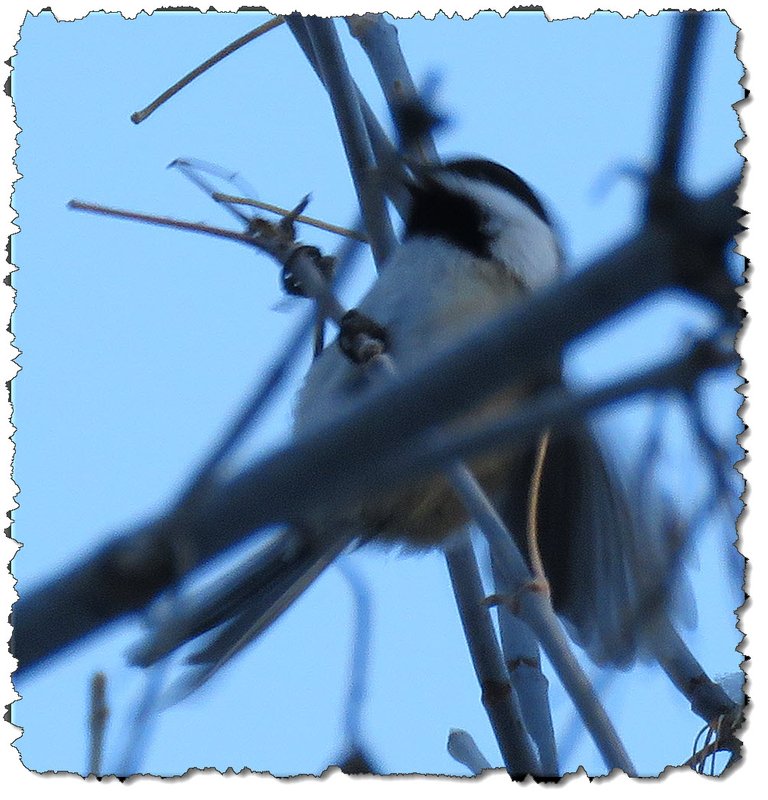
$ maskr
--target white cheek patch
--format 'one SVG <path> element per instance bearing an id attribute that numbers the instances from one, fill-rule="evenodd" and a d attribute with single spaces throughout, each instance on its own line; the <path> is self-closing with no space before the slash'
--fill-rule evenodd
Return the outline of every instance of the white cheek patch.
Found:
<path id="1" fill-rule="evenodd" d="M 496 230 L 489 230 L 493 237 L 491 248 L 494 258 L 507 266 L 526 286 L 532 290 L 541 288 L 559 279 L 562 272 L 560 249 L 549 226 L 524 206 L 524 214 L 519 217 L 503 220 Z"/>

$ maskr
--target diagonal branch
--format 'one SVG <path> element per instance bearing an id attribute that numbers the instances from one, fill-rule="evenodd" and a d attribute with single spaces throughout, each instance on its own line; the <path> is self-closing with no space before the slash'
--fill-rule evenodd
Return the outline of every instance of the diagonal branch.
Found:
<path id="1" fill-rule="evenodd" d="M 677 183 L 679 181 L 683 146 L 689 122 L 693 95 L 691 88 L 705 22 L 705 13 L 690 11 L 679 14 L 676 46 L 674 50 L 670 88 L 666 95 L 666 107 L 662 115 L 663 127 L 660 138 L 660 151 L 658 161 L 659 176 L 664 180 Z"/>
<path id="2" fill-rule="evenodd" d="M 517 696 L 511 684 L 488 608 L 484 602 L 485 596 L 475 555 L 467 531 L 456 536 L 445 547 L 445 555 L 456 601 L 475 670 L 481 690 L 482 701 L 491 723 L 507 771 L 513 779 L 523 779 L 527 774 L 542 775 L 541 768 L 526 729 Z"/>
<path id="3" fill-rule="evenodd" d="M 594 740 L 609 770 L 617 767 L 629 775 L 636 775 L 636 771 L 611 721 L 593 690 L 586 675 L 571 651 L 567 638 L 553 611 L 547 591 L 542 591 L 539 584 L 534 583 L 523 558 L 494 508 L 485 498 L 472 474 L 464 466 L 456 465 L 448 469 L 453 485 L 460 493 L 462 501 L 486 536 L 497 563 L 500 580 L 499 587 L 508 600 L 513 600 L 521 615 L 535 632 Z"/>
<path id="4" fill-rule="evenodd" d="M 175 84 L 160 95 L 155 100 L 142 110 L 135 112 L 131 115 L 131 121 L 137 124 L 141 123 L 162 105 L 186 86 L 209 69 L 234 52 L 262 35 L 284 23 L 285 19 L 281 16 L 277 16 L 234 41 L 192 70 Z"/>
<path id="5" fill-rule="evenodd" d="M 356 83 L 352 79 L 352 87 L 361 111 L 366 129 L 375 158 L 378 172 L 377 176 L 382 182 L 382 186 L 401 218 L 406 218 L 409 200 L 404 185 L 405 172 L 399 153 L 384 131 L 379 121 Z M 328 86 L 317 57 L 316 51 L 306 26 L 306 20 L 301 15 L 293 14 L 286 19 L 296 40 L 324 87 L 328 90 Z"/>
<path id="6" fill-rule="evenodd" d="M 258 461 L 215 492 L 191 514 L 182 506 L 163 518 L 111 539 L 85 560 L 30 591 L 14 606 L 14 652 L 23 670 L 116 617 L 143 607 L 154 595 L 191 570 L 246 537 L 261 525 L 304 514 L 319 507 L 342 508 L 357 497 L 414 476 L 414 462 L 405 470 L 413 437 L 476 405 L 537 367 L 544 355 L 558 352 L 570 341 L 648 295 L 677 282 L 680 267 L 651 225 L 633 240 L 561 284 L 542 291 L 465 338 L 408 379 L 389 382 L 341 421 L 306 436 Z M 607 401 L 604 391 L 587 399 L 551 398 L 537 408 L 537 417 L 520 415 L 517 426 L 509 425 L 506 434 L 532 433 Z M 720 231 L 730 237 L 737 222 L 728 193 L 721 200 Z M 421 468 L 440 468 L 450 450 L 422 452 Z M 188 548 L 186 562 L 180 566 L 172 542 L 181 523 Z M 713 204 L 706 200 L 692 203 L 692 211 Z M 371 452 L 379 453 L 380 463 L 372 463 Z M 532 340 L 529 330 L 537 329 L 541 334 Z M 689 381 L 693 364 L 683 376 Z"/>
<path id="7" fill-rule="evenodd" d="M 525 725 L 537 748 L 541 765 L 541 774 L 547 776 L 560 776 L 557 747 L 549 699 L 549 682 L 542 670 L 539 644 L 531 628 L 507 607 L 498 606 L 498 620 L 502 652 L 512 685 L 518 697 Z M 494 585 L 500 587 L 502 580 L 497 555 L 491 554 L 491 563 Z"/>
<path id="8" fill-rule="evenodd" d="M 359 41 L 373 68 L 385 97 L 391 114 L 396 121 L 399 119 L 399 111 L 407 105 L 421 105 L 421 101 L 406 61 L 400 48 L 397 28 L 386 20 L 382 14 L 369 14 L 347 16 L 347 23 L 353 37 Z M 408 155 L 422 163 L 433 163 L 439 160 L 435 145 L 429 133 L 421 134 L 409 149 Z"/>
<path id="9" fill-rule="evenodd" d="M 367 234 L 376 264 L 380 268 L 396 245 L 396 238 L 392 228 L 381 183 L 377 178 L 373 151 L 358 98 L 358 92 L 347 66 L 333 20 L 316 17 L 302 19 L 315 53 L 319 73 L 322 77 L 330 98 L 359 202 Z"/>

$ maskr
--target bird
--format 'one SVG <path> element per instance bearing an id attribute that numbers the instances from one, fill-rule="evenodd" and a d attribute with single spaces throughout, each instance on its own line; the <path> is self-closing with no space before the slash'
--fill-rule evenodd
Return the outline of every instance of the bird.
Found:
<path id="1" fill-rule="evenodd" d="M 413 166 L 406 183 L 409 201 L 402 238 L 355 311 L 385 332 L 386 353 L 403 379 L 474 329 L 565 277 L 565 261 L 555 224 L 539 196 L 516 172 L 486 158 L 466 157 L 435 164 Z M 322 511 L 304 521 L 304 528 L 333 527 L 339 534 L 319 550 L 299 527 L 286 528 L 199 601 L 153 632 L 133 653 L 132 661 L 145 667 L 185 643 L 208 634 L 187 661 L 198 669 L 186 682 L 183 696 L 201 685 L 273 622 L 344 549 L 371 542 L 419 550 L 441 546 L 470 521 L 447 477 L 438 474 L 364 500 L 330 518 Z M 596 662 L 623 666 L 635 660 L 638 644 L 628 622 L 643 606 L 648 564 L 639 557 L 644 545 L 637 513 L 588 422 L 575 418 L 572 424 L 551 432 L 541 472 L 537 522 L 538 550 L 554 607 L 575 639 Z M 294 432 L 301 437 L 344 416 L 371 392 L 378 377 L 349 357 L 336 341 L 325 347 L 310 366 L 295 403 Z M 467 464 L 496 506 L 530 564 L 533 559 L 526 536 L 528 500 L 539 444 L 507 444 L 496 452 L 472 460 Z M 542 389 L 563 387 L 562 353 L 551 353 L 533 372 L 449 423 L 460 431 L 510 413 Z"/>

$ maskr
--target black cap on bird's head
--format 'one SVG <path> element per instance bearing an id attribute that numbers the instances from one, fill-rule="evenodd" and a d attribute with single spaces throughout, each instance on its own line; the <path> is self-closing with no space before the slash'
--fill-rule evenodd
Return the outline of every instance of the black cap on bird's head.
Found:
<path id="1" fill-rule="evenodd" d="M 531 187 L 515 172 L 493 161 L 477 158 L 462 158 L 435 165 L 410 165 L 414 177 L 406 183 L 411 199 L 405 230 L 405 239 L 419 236 L 440 238 L 481 258 L 497 258 L 499 237 L 510 224 L 531 228 L 533 237 L 547 237 L 552 235 L 550 219 L 541 201 Z"/>

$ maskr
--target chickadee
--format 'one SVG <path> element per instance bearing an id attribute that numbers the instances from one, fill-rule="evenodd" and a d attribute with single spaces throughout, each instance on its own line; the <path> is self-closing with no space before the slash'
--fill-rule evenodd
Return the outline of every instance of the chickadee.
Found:
<path id="1" fill-rule="evenodd" d="M 467 159 L 419 169 L 408 187 L 412 199 L 402 241 L 359 306 L 359 311 L 386 329 L 388 352 L 403 377 L 470 331 L 537 290 L 560 279 L 563 267 L 560 246 L 547 212 L 531 188 L 513 171 L 487 160 Z M 554 604 L 576 637 L 597 661 L 628 662 L 635 654 L 627 619 L 638 601 L 637 538 L 634 521 L 586 424 L 576 419 L 570 429 L 554 434 L 547 449 L 539 495 L 538 546 Z M 335 526 L 340 530 L 336 551 L 319 553 L 304 538 L 287 532 L 266 549 L 244 575 L 242 570 L 199 615 L 195 625 L 178 625 L 169 640 L 179 642 L 221 623 L 221 632 L 192 659 L 209 672 L 267 626 L 327 564 L 346 542 L 340 531 L 352 530 L 359 538 L 403 543 L 420 548 L 439 545 L 469 520 L 446 478 L 436 475 L 403 489 L 372 498 L 335 519 L 308 519 L 308 526 Z M 299 436 L 346 413 L 371 389 L 370 376 L 332 343 L 313 362 L 297 401 L 295 428 Z M 468 464 L 504 516 L 510 530 L 526 553 L 525 520 L 536 448 L 511 445 Z M 514 385 L 451 424 L 464 428 L 510 412 L 536 390 L 561 382 L 560 354 L 555 354 L 523 384 Z M 150 663 L 160 651 L 147 646 L 139 663 Z"/>
<path id="2" fill-rule="evenodd" d="M 420 367 L 442 349 L 452 347 L 458 338 L 522 300 L 531 292 L 556 280 L 561 271 L 560 249 L 545 210 L 530 188 L 515 173 L 490 161 L 461 160 L 439 167 L 421 167 L 408 185 L 411 201 L 402 244 L 387 262 L 357 310 L 386 330 L 387 349 L 401 377 Z M 406 491 L 361 506 L 358 517 L 366 533 L 422 546 L 438 544 L 466 521 L 463 508 L 445 479 L 436 477 Z M 346 413 L 372 385 L 364 370 L 352 363 L 338 347 L 329 347 L 317 358 L 308 373 L 297 403 L 296 429 L 299 434 Z M 498 490 L 504 486 L 515 459 L 514 454 L 497 453 L 473 465 L 481 482 Z M 469 425 L 511 409 L 530 390 L 513 386 L 463 420 Z"/>
<path id="3" fill-rule="evenodd" d="M 452 347 L 461 336 L 563 276 L 563 257 L 550 217 L 531 187 L 511 170 L 489 160 L 465 159 L 420 169 L 408 185 L 411 201 L 403 240 L 359 305 L 359 311 L 386 329 L 388 351 L 402 376 L 420 367 L 442 349 Z M 538 544 L 555 609 L 567 619 L 575 636 L 598 661 L 626 662 L 632 655 L 631 631 L 625 630 L 637 600 L 639 578 L 634 576 L 637 548 L 635 523 L 589 429 L 576 419 L 570 429 L 554 436 L 548 445 L 539 497 Z M 437 545 L 468 522 L 467 513 L 445 477 L 436 476 L 401 491 L 374 498 L 349 513 L 366 537 L 421 547 Z M 329 347 L 314 361 L 298 399 L 295 428 L 299 434 L 348 411 L 371 386 L 365 375 L 336 347 Z M 510 445 L 469 465 L 490 497 L 495 500 L 524 553 L 529 490 L 536 449 Z M 524 383 L 503 391 L 454 425 L 470 426 L 510 412 L 536 390 L 561 382 L 561 354 L 554 354 Z"/>

